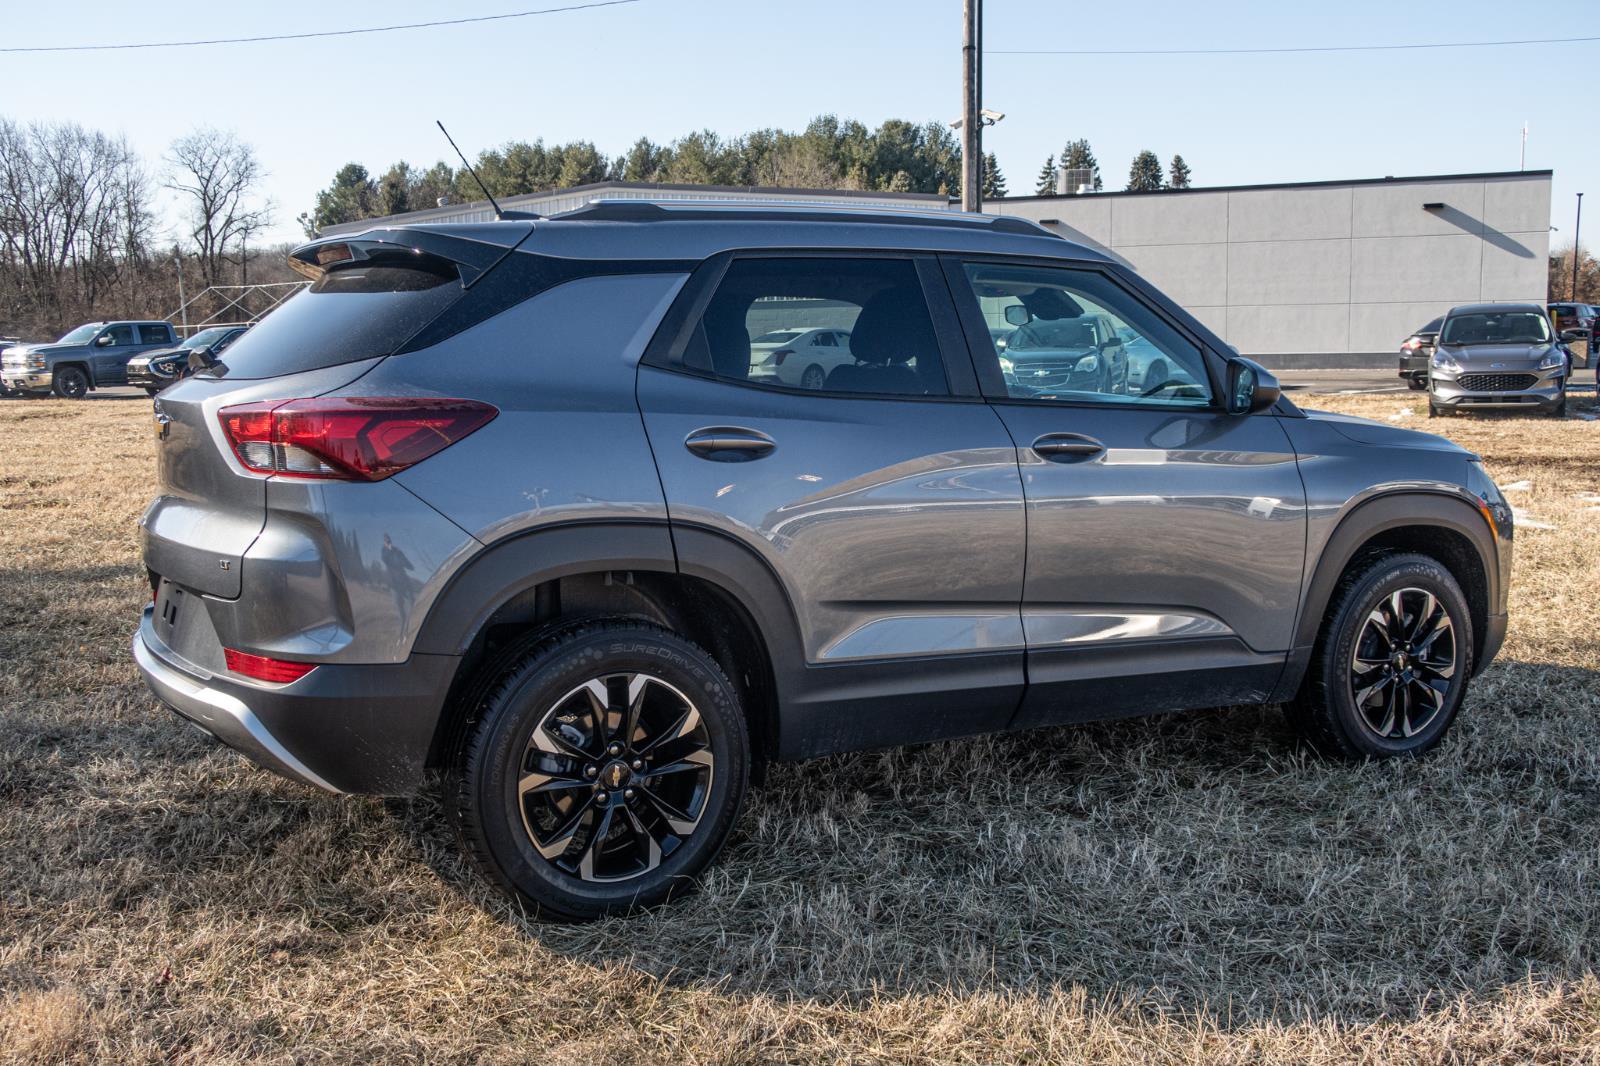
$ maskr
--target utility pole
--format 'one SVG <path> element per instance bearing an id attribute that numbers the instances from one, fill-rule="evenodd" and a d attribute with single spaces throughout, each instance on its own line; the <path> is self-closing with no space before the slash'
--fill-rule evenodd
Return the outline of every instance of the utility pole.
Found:
<path id="1" fill-rule="evenodd" d="M 1580 254 L 1579 235 L 1581 224 L 1581 209 L 1583 192 L 1577 194 L 1577 213 L 1575 222 L 1574 237 L 1573 262 L 1571 291 L 1568 299 L 1576 303 L 1576 290 L 1578 278 L 1579 258 Z"/>
<path id="2" fill-rule="evenodd" d="M 961 206 L 963 211 L 976 212 L 981 210 L 981 171 L 982 161 L 980 108 L 981 104 L 981 0 L 963 0 L 964 13 L 963 60 L 962 154 Z"/>

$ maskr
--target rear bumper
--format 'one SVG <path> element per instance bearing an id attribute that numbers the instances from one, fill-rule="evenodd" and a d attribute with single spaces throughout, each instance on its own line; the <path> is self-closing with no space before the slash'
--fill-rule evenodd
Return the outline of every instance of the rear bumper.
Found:
<path id="1" fill-rule="evenodd" d="M 153 608 L 146 607 L 131 650 L 150 690 L 178 714 L 269 770 L 332 792 L 396 795 L 412 794 L 421 785 L 434 733 L 459 661 L 457 656 L 414 654 L 404 663 L 389 665 L 322 665 L 296 682 L 280 686 L 221 676 L 187 661 L 165 644 L 153 626 Z"/>
<path id="2" fill-rule="evenodd" d="M 1410 378 L 1415 376 L 1426 377 L 1430 366 L 1431 356 L 1424 354 L 1419 355 L 1400 355 L 1399 360 L 1399 376 L 1403 378 Z"/>

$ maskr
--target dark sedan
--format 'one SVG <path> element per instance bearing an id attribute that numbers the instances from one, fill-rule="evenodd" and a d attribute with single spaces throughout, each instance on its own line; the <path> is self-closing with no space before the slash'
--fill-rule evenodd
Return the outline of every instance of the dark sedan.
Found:
<path id="1" fill-rule="evenodd" d="M 1443 318 L 1439 317 L 1430 321 L 1415 331 L 1401 344 L 1399 355 L 1399 375 L 1414 390 L 1427 389 L 1429 365 L 1436 346 Z"/>
<path id="2" fill-rule="evenodd" d="M 247 330 L 249 326 L 222 326 L 203 330 L 182 341 L 177 347 L 154 350 L 131 359 L 127 365 L 128 384 L 143 388 L 152 395 L 173 382 L 189 375 L 195 366 L 190 357 L 197 357 L 202 360 L 213 360 Z"/>

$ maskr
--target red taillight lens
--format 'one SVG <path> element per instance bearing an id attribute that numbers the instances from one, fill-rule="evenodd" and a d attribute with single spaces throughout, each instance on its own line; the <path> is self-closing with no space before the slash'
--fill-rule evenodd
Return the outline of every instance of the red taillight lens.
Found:
<path id="1" fill-rule="evenodd" d="M 488 404 L 464 399 L 359 397 L 276 401 L 227 407 L 218 412 L 222 427 L 240 463 L 252 471 L 291 477 L 374 481 L 384 479 L 431 456 L 482 427 L 497 416 L 499 410 Z"/>
<path id="2" fill-rule="evenodd" d="M 297 680 L 314 670 L 317 664 L 282 660 L 246 653 L 232 649 L 224 648 L 225 662 L 229 671 L 259 680 L 277 683 L 285 683 Z"/>
<path id="3" fill-rule="evenodd" d="M 773 366 L 781 366 L 787 357 L 795 353 L 791 350 L 780 350 L 774 353 L 771 359 Z"/>
<path id="4" fill-rule="evenodd" d="M 1403 343 L 1402 348 L 1408 350 L 1415 350 L 1421 347 L 1421 343 L 1419 340 L 1412 338 Z"/>

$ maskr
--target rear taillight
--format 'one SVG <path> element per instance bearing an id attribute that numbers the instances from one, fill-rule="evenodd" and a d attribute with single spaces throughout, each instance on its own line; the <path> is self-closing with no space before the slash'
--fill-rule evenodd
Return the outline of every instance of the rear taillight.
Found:
<path id="1" fill-rule="evenodd" d="M 787 357 L 794 354 L 792 350 L 785 349 L 777 351 L 772 355 L 771 360 L 772 365 L 777 366 L 781 366 Z"/>
<path id="2" fill-rule="evenodd" d="M 497 416 L 499 410 L 485 403 L 463 399 L 358 397 L 354 398 L 298 399 L 229 406 L 218 412 L 222 428 L 241 464 L 253 472 L 303 478 L 377 481 L 384 479 L 433 455 L 482 427 Z"/>
<path id="3" fill-rule="evenodd" d="M 317 664 L 276 659 L 224 648 L 225 665 L 229 671 L 259 680 L 276 683 L 286 683 L 296 681 L 316 668 Z"/>
<path id="4" fill-rule="evenodd" d="M 1418 339 L 1412 338 L 1403 343 L 1402 348 L 1406 350 L 1416 350 L 1422 346 L 1422 342 Z"/>

